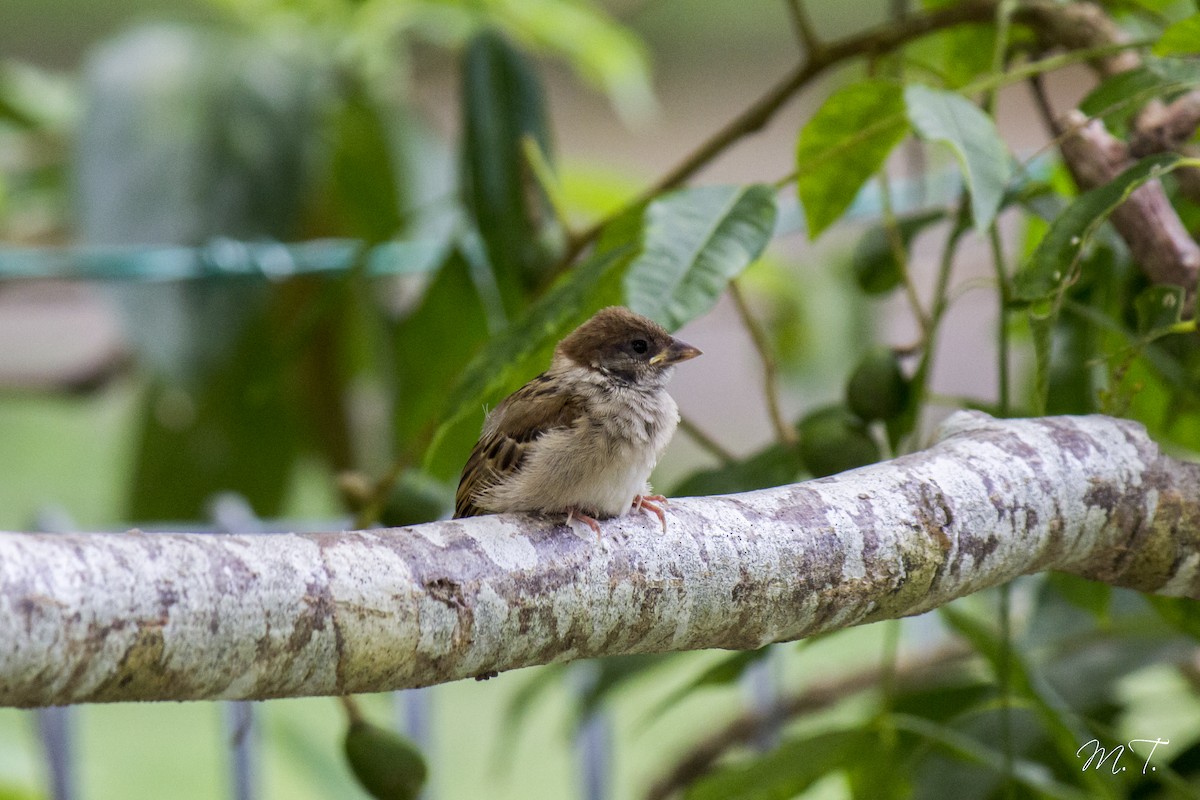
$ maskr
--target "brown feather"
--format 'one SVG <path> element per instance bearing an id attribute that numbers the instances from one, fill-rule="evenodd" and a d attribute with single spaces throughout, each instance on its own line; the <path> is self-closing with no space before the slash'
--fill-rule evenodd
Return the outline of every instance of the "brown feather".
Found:
<path id="1" fill-rule="evenodd" d="M 557 392 L 544 373 L 523 386 L 499 404 L 487 418 L 482 436 L 475 446 L 464 468 L 456 495 L 455 519 L 489 513 L 476 504 L 480 494 L 521 469 L 531 443 L 553 430 L 572 426 L 583 413 L 583 404 L 575 394 Z"/>

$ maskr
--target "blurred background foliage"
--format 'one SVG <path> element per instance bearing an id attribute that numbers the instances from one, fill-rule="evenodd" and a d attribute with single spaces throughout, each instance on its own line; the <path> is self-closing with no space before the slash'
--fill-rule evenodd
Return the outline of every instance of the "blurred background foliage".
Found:
<path id="1" fill-rule="evenodd" d="M 621 302 L 685 333 L 709 354 L 675 381 L 686 421 L 654 480 L 671 495 L 741 491 L 837 472 L 918 448 L 948 409 L 972 406 L 1000 415 L 1107 412 L 1141 420 L 1169 450 L 1200 453 L 1200 349 L 1180 289 L 1150 286 L 1116 233 L 1098 224 L 1124 189 L 1190 164 L 1168 154 L 1142 163 L 1107 192 L 1082 194 L 1059 162 L 1027 96 L 997 89 L 1042 72 L 1063 109 L 1078 104 L 1124 134 L 1135 108 L 1200 86 L 1195 5 L 1187 0 L 1113 0 L 1102 8 L 1136 39 L 1162 39 L 1136 76 L 1096 82 L 1071 58 L 1029 70 L 1044 54 L 1028 31 L 1003 16 L 946 28 L 821 81 L 790 111 L 683 188 L 651 184 L 796 64 L 795 4 L 674 0 L 253 0 L 9 1 L 0 35 L 0 526 L 28 530 L 47 508 L 64 510 L 82 530 L 157 525 L 214 527 L 214 498 L 236 491 L 256 517 L 289 519 L 293 528 L 423 522 L 448 514 L 458 472 L 487 408 L 544 367 L 555 341 L 601 306 Z M 425 757 L 356 717 L 352 726 L 327 699 L 262 703 L 257 791 L 262 797 L 363 797 L 350 769 L 378 795 L 409 796 L 428 770 L 427 797 L 848 797 L 1200 797 L 1200 675 L 1195 604 L 1155 600 L 1062 576 L 1035 576 L 929 615 L 748 653 L 691 653 L 553 666 L 361 704 L 376 722 L 428 703 L 431 727 L 408 724 Z M 212 797 L 227 793 L 225 742 L 215 705 L 85 707 L 76 714 L 78 788 L 87 797 Z M 48 782 L 28 714 L 0 710 L 0 799 L 46 797 Z M 953 4 L 811 3 L 812 24 L 827 41 Z M 1132 739 L 1163 739 L 1147 772 L 1140 751 L 1123 774 L 1083 769 L 1078 750 L 1094 737 L 1110 748 Z M 1200 205 L 1169 176 L 1170 201 L 1195 235 Z M 59 349 L 112 340 L 75 365 L 58 369 Z"/>

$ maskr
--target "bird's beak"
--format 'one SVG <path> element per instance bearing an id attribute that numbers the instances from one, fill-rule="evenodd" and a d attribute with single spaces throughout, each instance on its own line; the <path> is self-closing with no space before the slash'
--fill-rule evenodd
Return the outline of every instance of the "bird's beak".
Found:
<path id="1" fill-rule="evenodd" d="M 652 357 L 649 363 L 653 366 L 671 365 L 694 358 L 702 354 L 700 349 L 674 338 L 667 349 Z"/>

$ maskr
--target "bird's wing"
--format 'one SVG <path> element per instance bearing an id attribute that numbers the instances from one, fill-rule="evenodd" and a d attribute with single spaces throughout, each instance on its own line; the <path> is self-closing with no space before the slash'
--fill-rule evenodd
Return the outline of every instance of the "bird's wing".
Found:
<path id="1" fill-rule="evenodd" d="M 455 518 L 468 517 L 489 513 L 477 504 L 481 493 L 520 471 L 533 443 L 550 431 L 572 426 L 583 412 L 583 402 L 577 394 L 561 391 L 545 373 L 525 385 L 501 402 L 489 415 L 481 435 L 465 465 L 456 495 Z"/>

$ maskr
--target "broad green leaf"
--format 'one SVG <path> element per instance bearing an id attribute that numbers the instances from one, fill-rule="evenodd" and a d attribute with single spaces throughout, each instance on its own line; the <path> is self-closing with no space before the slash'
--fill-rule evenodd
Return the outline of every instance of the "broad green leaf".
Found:
<path id="1" fill-rule="evenodd" d="M 1152 339 L 1169 333 L 1172 327 L 1181 321 L 1184 303 L 1184 290 L 1183 286 L 1165 285 L 1155 285 L 1146 289 L 1135 298 L 1134 305 L 1137 317 L 1137 330 L 1146 339 Z"/>
<path id="2" fill-rule="evenodd" d="M 395 235 L 401 223 L 401 199 L 395 164 L 383 119 L 365 88 L 355 82 L 345 98 L 334 122 L 332 185 L 336 211 L 350 234 L 370 242 L 381 242 Z"/>
<path id="3" fill-rule="evenodd" d="M 642 653 L 598 658 L 591 661 L 590 666 L 593 670 L 590 681 L 578 697 L 578 709 L 581 720 L 599 707 L 610 695 L 626 686 L 632 680 L 675 659 L 678 654 L 672 653 Z"/>
<path id="4" fill-rule="evenodd" d="M 1008 775 L 1004 756 L 994 744 L 981 742 L 977 739 L 950 726 L 927 720 L 920 717 L 901 714 L 893 714 L 887 719 L 900 730 L 916 734 L 938 744 L 952 754 L 967 761 L 981 765 L 1000 775 Z M 1038 762 L 1018 758 L 1013 761 L 1011 778 L 1031 791 L 1033 797 L 1063 800 L 1087 800 L 1098 795 L 1087 793 L 1056 778 L 1052 770 Z M 1105 792 L 1099 796 L 1112 796 L 1105 786 Z M 1095 777 L 1089 776 L 1095 785 Z"/>
<path id="5" fill-rule="evenodd" d="M 1049 394 L 1051 383 L 1051 370 L 1053 331 L 1058 312 L 1057 306 L 1048 300 L 1039 300 L 1032 304 L 1028 315 L 1035 356 L 1035 372 L 1033 409 L 1036 415 L 1044 415 L 1049 404 Z"/>
<path id="6" fill-rule="evenodd" d="M 797 144 L 797 188 L 804 211 L 810 239 L 814 239 L 845 212 L 866 181 L 882 167 L 888 155 L 909 131 L 902 97 L 897 84 L 879 80 L 853 82 L 831 94 L 799 133 Z"/>
<path id="7" fill-rule="evenodd" d="M 1055 220 L 1028 262 L 1014 278 L 1014 299 L 1032 301 L 1055 297 L 1076 279 L 1077 267 L 1085 246 L 1114 209 L 1141 185 L 1170 171 L 1180 164 L 1181 158 L 1174 154 L 1163 154 L 1144 159 L 1123 172 L 1107 184 L 1087 192 L 1077 198 Z"/>
<path id="8" fill-rule="evenodd" d="M 260 516 L 279 514 L 301 442 L 295 402 L 293 355 L 287 352 L 287 339 L 295 334 L 276 317 L 281 308 L 277 299 L 267 311 L 260 311 L 243 330 L 236 345 L 218 366 L 203 371 L 191 383 L 169 383 L 157 379 L 145 393 L 127 517 L 133 521 L 205 518 L 208 499 L 218 491 L 240 492 Z"/>
<path id="9" fill-rule="evenodd" d="M 1055 571 L 1048 574 L 1047 582 L 1061 597 L 1071 604 L 1087 612 L 1097 619 L 1103 619 L 1108 616 L 1112 595 L 1112 586 L 1065 573 Z"/>
<path id="10" fill-rule="evenodd" d="M 1094 413 L 1096 409 L 1096 390 L 1093 361 L 1099 354 L 1095 352 L 1097 342 L 1090 326 L 1076 315 L 1063 315 L 1054 319 L 1050 326 L 1051 347 L 1046 352 L 1046 357 L 1055 356 L 1048 365 L 1045 414 L 1049 415 Z M 1041 337 L 1039 325 L 1034 331 L 1034 335 Z"/>
<path id="11" fill-rule="evenodd" d="M 1010 689 L 1014 695 L 1028 699 L 1036 710 L 1049 738 L 1065 763 L 1074 763 L 1074 753 L 1080 742 L 1085 741 L 1088 730 L 1070 709 L 1064 707 L 1063 703 L 1045 683 L 1044 679 L 1028 664 L 1024 656 L 1011 641 L 1007 642 L 989 625 L 952 604 L 938 608 L 939 617 L 953 630 L 965 639 L 988 663 L 996 676 L 1007 675 Z M 1084 773 L 1083 779 L 1093 791 L 1101 789 L 1101 796 L 1108 796 L 1108 788 L 1098 781 L 1097 776 Z"/>
<path id="12" fill-rule="evenodd" d="M 1110 127 L 1121 125 L 1150 99 L 1158 96 L 1169 97 L 1174 94 L 1200 84 L 1200 63 L 1192 60 L 1176 59 L 1148 59 L 1146 63 L 1136 68 L 1118 73 L 1107 78 L 1084 98 L 1079 107 L 1088 116 L 1101 117 L 1107 121 Z"/>
<path id="13" fill-rule="evenodd" d="M 880 746 L 877 734 L 868 728 L 833 731 L 788 741 L 765 755 L 738 762 L 703 777 L 689 786 L 685 794 L 686 800 L 787 800 L 799 794 L 825 775 L 845 769 L 868 752 Z"/>
<path id="14" fill-rule="evenodd" d="M 419 306 L 397 326 L 394 338 L 396 398 L 394 409 L 394 427 L 399 453 L 414 444 L 414 440 L 431 433 L 445 409 L 445 397 L 461 376 L 462 371 L 488 337 L 483 306 L 462 256 L 456 252 L 441 267 L 427 288 Z"/>
<path id="15" fill-rule="evenodd" d="M 648 317 L 673 330 L 710 310 L 727 287 L 729 280 L 735 277 L 761 254 L 772 235 L 776 213 L 773 189 L 762 184 L 747 187 L 729 186 L 702 187 L 672 194 L 650 203 L 645 214 L 644 247 L 625 274 L 623 287 L 627 305 L 634 311 Z"/>
<path id="16" fill-rule="evenodd" d="M 940 90 L 917 84 L 906 86 L 904 97 L 909 119 L 917 133 L 926 140 L 943 142 L 952 148 L 964 171 L 966 184 L 971 196 L 971 206 L 974 228 L 982 232 L 990 226 L 1000 207 L 1011 173 L 1008 152 L 990 117 L 967 99 L 956 92 Z"/>
<path id="17" fill-rule="evenodd" d="M 1189 598 L 1152 595 L 1145 595 L 1145 599 L 1161 618 L 1173 627 L 1195 639 L 1200 640 L 1200 602 Z"/>
<path id="18" fill-rule="evenodd" d="M 881 225 L 870 228 L 862 235 L 852 257 L 852 267 L 857 284 L 866 293 L 872 295 L 885 294 L 900 285 L 903 277 L 891 239 L 886 228 Z M 902 242 L 907 248 L 923 229 L 947 217 L 943 210 L 930 210 L 897 219 L 897 227 Z"/>
<path id="19" fill-rule="evenodd" d="M 673 496 L 702 496 L 737 493 L 787 484 L 796 481 L 803 469 L 798 449 L 780 444 L 773 444 L 755 454 L 737 462 L 694 473 L 675 486 L 672 492 Z"/>
<path id="20" fill-rule="evenodd" d="M 616 109 L 628 122 L 646 117 L 655 105 L 650 79 L 650 70 L 644 46 L 632 32 L 618 24 L 598 5 L 557 0 L 500 0 L 496 4 L 501 20 L 515 36 L 524 37 L 540 47 L 561 52 L 586 81 L 608 94 Z"/>
<path id="21" fill-rule="evenodd" d="M 352 722 L 345 736 L 343 746 L 347 759 L 358 782 L 376 800 L 416 800 L 427 778 L 427 767 L 419 750 L 400 734 L 359 719 Z"/>
<path id="22" fill-rule="evenodd" d="M 1152 49 L 1155 56 L 1182 56 L 1200 53 L 1200 13 L 1196 13 L 1169 26 L 1163 33 Z"/>
<path id="23" fill-rule="evenodd" d="M 996 27 L 993 23 L 957 25 L 918 39 L 905 48 L 905 58 L 934 72 L 946 88 L 959 89 L 991 71 L 995 46 Z"/>
<path id="24" fill-rule="evenodd" d="M 932 686 L 918 685 L 911 689 L 899 691 L 890 704 L 890 710 L 899 714 L 908 714 L 941 723 L 949 722 L 996 693 L 995 685 L 980 678 L 954 674 L 948 670 L 946 675 Z"/>
<path id="25" fill-rule="evenodd" d="M 542 153 L 551 156 L 549 133 L 541 86 L 536 74 L 520 52 L 494 31 L 483 31 L 470 42 L 464 54 L 462 95 L 464 132 L 462 177 L 465 203 L 483 239 L 496 280 L 510 315 L 524 306 L 525 293 L 537 283 L 552 260 L 542 247 L 540 239 L 543 226 L 548 224 L 548 204 L 526 166 L 521 138 L 532 135 Z"/>
<path id="26" fill-rule="evenodd" d="M 691 680 L 671 692 L 651 708 L 644 718 L 648 721 L 656 720 L 679 702 L 699 689 L 730 685 L 740 679 L 747 669 L 767 655 L 770 647 L 766 646 L 753 650 L 737 651 L 725 656 Z"/>

